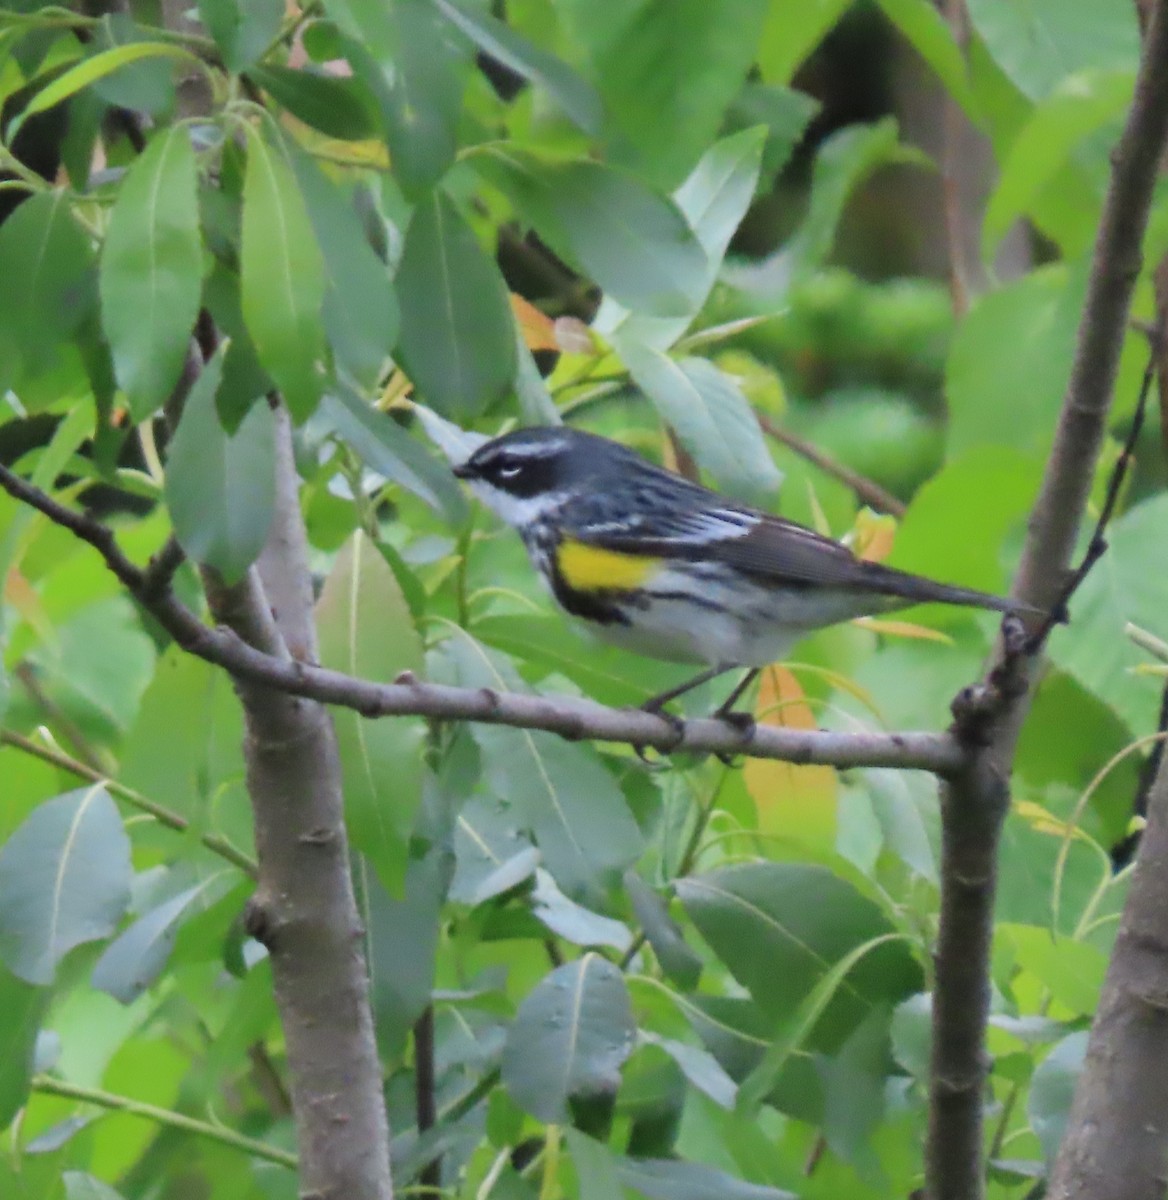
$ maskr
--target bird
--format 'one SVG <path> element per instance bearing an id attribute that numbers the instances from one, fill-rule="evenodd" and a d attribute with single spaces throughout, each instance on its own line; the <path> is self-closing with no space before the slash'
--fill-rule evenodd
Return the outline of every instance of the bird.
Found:
<path id="1" fill-rule="evenodd" d="M 603 640 L 651 658 L 704 666 L 700 673 L 646 701 L 642 708 L 669 718 L 664 706 L 694 688 L 734 669 L 747 671 L 713 715 L 746 727 L 752 719 L 732 709 L 761 669 L 777 661 L 805 634 L 823 627 L 924 602 L 938 602 L 1020 615 L 1037 615 L 1040 611 L 1019 601 L 937 581 L 859 558 L 845 545 L 797 523 L 730 498 L 658 466 L 617 441 L 566 425 L 521 428 L 484 442 L 452 470 L 482 503 L 520 534 L 532 563 L 561 608 Z"/>

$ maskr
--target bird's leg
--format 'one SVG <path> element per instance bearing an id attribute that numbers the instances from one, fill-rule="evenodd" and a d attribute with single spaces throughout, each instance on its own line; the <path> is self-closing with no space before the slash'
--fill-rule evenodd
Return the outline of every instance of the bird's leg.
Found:
<path id="1" fill-rule="evenodd" d="M 663 711 L 664 705 L 699 686 L 719 676 L 732 668 L 723 664 L 710 667 L 679 685 L 662 692 L 646 701 L 641 706 L 643 710 L 665 716 Z"/>
<path id="2" fill-rule="evenodd" d="M 760 673 L 760 668 L 751 668 L 743 676 L 720 707 L 712 715 L 735 726 L 745 733 L 753 729 L 755 722 L 753 715 L 747 712 L 735 712 L 733 707 Z"/>
<path id="3" fill-rule="evenodd" d="M 730 668 L 716 664 L 681 684 L 655 695 L 642 704 L 642 710 L 660 716 L 676 730 L 678 744 L 684 735 L 684 723 L 682 719 L 665 710 L 665 705 L 689 691 L 717 677 Z M 636 753 L 642 761 L 648 763 L 643 746 L 635 746 Z"/>
<path id="4" fill-rule="evenodd" d="M 752 735 L 757 722 L 751 712 L 733 712 L 734 706 L 758 675 L 761 668 L 752 668 L 745 673 L 722 704 L 712 715 L 717 719 L 723 720 L 734 728 L 748 741 Z M 715 753 L 717 758 L 726 766 L 734 766 L 734 754 Z"/>

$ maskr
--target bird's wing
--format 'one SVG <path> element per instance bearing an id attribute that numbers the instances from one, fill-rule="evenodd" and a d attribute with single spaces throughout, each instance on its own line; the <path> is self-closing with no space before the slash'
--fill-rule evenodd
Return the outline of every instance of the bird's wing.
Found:
<path id="1" fill-rule="evenodd" d="M 607 526 L 598 524 L 578 530 L 577 537 L 589 544 L 622 553 L 724 563 L 765 583 L 815 584 L 841 587 L 864 585 L 870 565 L 860 561 L 842 544 L 795 523 L 745 507 L 729 506 L 689 510 L 681 509 L 655 514 L 649 530 L 645 521 Z"/>

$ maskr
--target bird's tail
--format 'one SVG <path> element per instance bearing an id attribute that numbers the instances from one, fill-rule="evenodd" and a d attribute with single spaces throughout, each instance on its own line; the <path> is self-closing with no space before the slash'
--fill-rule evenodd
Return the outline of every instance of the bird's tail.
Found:
<path id="1" fill-rule="evenodd" d="M 906 604 L 935 602 L 987 609 L 1022 616 L 1044 616 L 1044 610 L 1025 602 L 972 589 L 942 583 L 875 563 L 864 563 L 865 573 L 872 586 Z"/>

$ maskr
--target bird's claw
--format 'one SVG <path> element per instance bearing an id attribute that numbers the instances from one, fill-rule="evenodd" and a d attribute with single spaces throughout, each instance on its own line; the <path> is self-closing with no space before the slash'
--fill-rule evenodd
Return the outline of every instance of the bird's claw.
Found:
<path id="1" fill-rule="evenodd" d="M 664 749 L 663 753 L 669 754 L 683 741 L 685 733 L 685 724 L 683 720 L 660 705 L 649 702 L 642 706 L 642 711 L 646 712 L 658 717 L 668 724 L 674 732 L 675 738 L 673 742 Z M 649 759 L 646 746 L 642 744 L 634 745 L 635 754 L 644 764 L 652 769 L 659 769 L 665 765 Z"/>
<path id="2" fill-rule="evenodd" d="M 757 723 L 752 713 L 741 711 L 727 711 L 719 710 L 713 715 L 735 730 L 744 742 L 749 743 L 753 738 Z M 715 756 L 725 767 L 732 767 L 736 765 L 738 755 L 734 752 L 724 752 L 714 751 Z"/>

